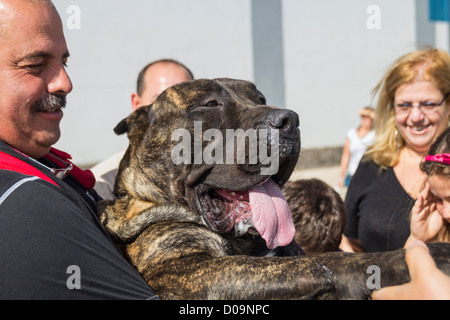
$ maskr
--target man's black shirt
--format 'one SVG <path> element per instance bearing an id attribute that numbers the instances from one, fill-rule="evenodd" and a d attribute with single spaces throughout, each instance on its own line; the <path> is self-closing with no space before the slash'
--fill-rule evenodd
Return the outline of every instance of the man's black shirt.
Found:
<path id="1" fill-rule="evenodd" d="M 0 151 L 15 156 L 43 172 L 54 180 L 58 186 L 38 178 L 7 170 L 0 170 L 0 299 L 157 299 L 156 295 L 146 282 L 118 252 L 96 216 L 95 203 L 85 194 L 86 190 L 71 177 L 61 180 L 53 176 L 42 167 L 16 152 L 4 143 L 0 141 Z"/>

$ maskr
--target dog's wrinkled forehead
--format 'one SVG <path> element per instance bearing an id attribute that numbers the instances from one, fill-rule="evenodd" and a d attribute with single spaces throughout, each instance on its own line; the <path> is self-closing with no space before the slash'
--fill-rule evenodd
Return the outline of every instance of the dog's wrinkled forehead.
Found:
<path id="1" fill-rule="evenodd" d="M 265 104 L 265 97 L 258 91 L 253 83 L 247 81 L 223 78 L 214 80 L 203 79 L 188 81 L 175 85 L 169 88 L 159 96 L 154 105 L 153 108 L 155 110 L 161 107 L 163 103 L 171 102 L 175 106 L 182 109 L 186 109 L 193 105 L 204 102 L 203 100 L 207 100 L 214 96 L 215 96 L 219 99 L 231 99 L 237 101 L 254 104 Z"/>

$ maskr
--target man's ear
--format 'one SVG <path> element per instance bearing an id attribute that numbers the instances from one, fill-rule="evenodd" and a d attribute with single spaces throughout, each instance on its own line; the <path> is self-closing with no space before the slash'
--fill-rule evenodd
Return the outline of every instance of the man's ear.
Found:
<path id="1" fill-rule="evenodd" d="M 149 124 L 149 119 L 150 115 L 151 105 L 146 106 L 142 106 L 132 113 L 126 118 L 119 122 L 117 126 L 114 129 L 114 131 L 117 135 L 121 135 L 128 132 L 128 137 L 130 141 L 136 139 L 140 139 L 144 135 L 148 128 Z"/>
<path id="2" fill-rule="evenodd" d="M 141 100 L 140 96 L 136 93 L 132 93 L 131 98 L 131 102 L 133 111 L 137 110 L 141 105 L 140 104 Z"/>

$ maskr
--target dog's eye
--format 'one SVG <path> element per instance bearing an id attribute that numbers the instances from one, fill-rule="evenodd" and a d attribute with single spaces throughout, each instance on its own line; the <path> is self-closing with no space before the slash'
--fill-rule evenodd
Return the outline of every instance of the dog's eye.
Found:
<path id="1" fill-rule="evenodd" d="M 261 96 L 263 97 L 260 97 L 260 101 L 262 105 L 266 105 L 266 101 L 265 97 Z"/>
<path id="2" fill-rule="evenodd" d="M 266 105 L 267 101 L 266 103 L 266 99 L 265 97 L 261 92 L 257 91 L 258 98 L 260 102 L 262 105 Z"/>
<path id="3" fill-rule="evenodd" d="M 212 101 L 208 101 L 205 105 L 207 107 L 215 107 L 219 105 L 217 101 L 215 100 L 210 100 Z"/>
<path id="4" fill-rule="evenodd" d="M 223 106 L 223 102 L 222 101 L 217 99 L 218 98 L 208 97 L 210 98 L 206 98 L 202 101 L 199 101 L 197 106 L 193 107 L 194 110 L 197 109 L 201 110 L 214 108 L 218 107 Z"/>

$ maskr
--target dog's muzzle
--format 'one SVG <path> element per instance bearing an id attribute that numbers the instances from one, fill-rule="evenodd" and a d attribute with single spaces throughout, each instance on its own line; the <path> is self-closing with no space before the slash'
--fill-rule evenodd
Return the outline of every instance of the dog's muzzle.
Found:
<path id="1" fill-rule="evenodd" d="M 295 139 L 298 134 L 299 119 L 298 115 L 294 112 L 290 110 L 282 110 L 278 109 L 272 111 L 267 114 L 259 127 L 261 128 L 274 129 L 278 130 L 280 138 L 289 139 Z"/>

